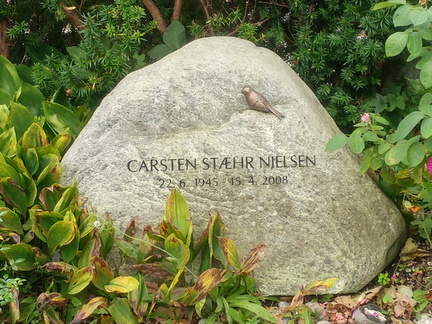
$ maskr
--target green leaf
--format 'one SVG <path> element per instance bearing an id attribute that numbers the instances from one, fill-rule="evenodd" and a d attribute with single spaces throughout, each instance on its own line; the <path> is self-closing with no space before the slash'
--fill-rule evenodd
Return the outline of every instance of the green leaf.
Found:
<path id="1" fill-rule="evenodd" d="M 24 243 L 17 243 L 19 244 L 14 244 L 9 247 L 5 248 L 5 254 L 9 261 L 13 261 L 14 266 L 20 271 L 29 271 L 35 269 L 35 253 L 34 253 L 31 245 Z"/>
<path id="2" fill-rule="evenodd" d="M 420 131 L 422 136 L 427 139 L 428 138 L 432 136 L 432 117 L 428 117 L 424 119 L 423 120 L 421 124 Z"/>
<path id="3" fill-rule="evenodd" d="M 413 7 L 409 16 L 409 17 L 411 21 L 414 26 L 418 26 L 423 24 L 427 22 L 429 19 L 429 15 L 428 11 L 424 8 L 420 6 L 418 7 Z"/>
<path id="4" fill-rule="evenodd" d="M 383 154 L 389 150 L 392 146 L 390 143 L 386 142 L 383 143 L 378 146 L 378 152 L 379 154 Z"/>
<path id="5" fill-rule="evenodd" d="M 126 298 L 116 298 L 110 305 L 108 308 L 109 313 L 110 313 L 114 320 L 116 324 L 136 324 L 140 323 L 138 321 L 133 314 L 130 306 L 129 303 Z"/>
<path id="6" fill-rule="evenodd" d="M 48 145 L 49 141 L 47 136 L 45 132 L 39 124 L 35 122 L 33 122 L 30 126 L 24 133 L 22 137 L 21 144 L 23 148 L 27 149 L 31 148 L 35 148 Z"/>
<path id="7" fill-rule="evenodd" d="M 91 263 L 94 267 L 94 275 L 92 281 L 93 284 L 98 288 L 102 290 L 104 290 L 106 285 L 109 285 L 112 280 L 114 279 L 114 275 L 110 267 L 106 261 L 100 257 L 96 256 L 91 258 Z"/>
<path id="8" fill-rule="evenodd" d="M 239 296 L 232 297 L 228 297 L 227 300 L 228 303 L 231 308 L 241 308 L 249 311 L 261 318 L 272 323 L 276 323 L 276 319 L 272 316 L 270 312 L 259 303 L 259 301 L 253 301 L 249 300 L 248 296 L 239 295 Z"/>
<path id="9" fill-rule="evenodd" d="M 17 138 L 20 138 L 33 122 L 34 116 L 29 112 L 27 108 L 20 104 L 11 101 L 11 107 L 9 117 L 9 124 L 15 128 Z"/>
<path id="10" fill-rule="evenodd" d="M 137 276 L 139 284 L 138 288 L 132 291 L 128 295 L 128 299 L 133 312 L 141 318 L 143 318 L 148 308 L 148 306 L 152 299 L 148 293 L 147 289 L 146 284 L 141 274 L 138 274 Z"/>
<path id="11" fill-rule="evenodd" d="M 371 131 L 368 131 L 364 133 L 363 136 L 364 141 L 376 142 L 377 141 L 380 139 L 375 133 Z"/>
<path id="12" fill-rule="evenodd" d="M 160 59 L 172 52 L 172 50 L 165 44 L 161 44 L 157 45 L 148 52 L 148 55 L 153 58 L 158 59 Z"/>
<path id="13" fill-rule="evenodd" d="M 374 5 L 373 10 L 377 10 L 392 6 L 403 4 L 406 4 L 406 0 L 391 0 L 393 1 L 381 2 Z"/>
<path id="14" fill-rule="evenodd" d="M 173 51 L 180 48 L 181 47 L 186 43 L 186 34 L 185 29 L 182 23 L 177 20 L 173 20 L 170 24 L 165 31 L 163 35 L 163 40 L 166 45 Z"/>
<path id="15" fill-rule="evenodd" d="M 432 40 L 432 30 L 429 28 L 420 28 L 419 31 L 420 34 L 423 39 L 430 41 Z"/>
<path id="16" fill-rule="evenodd" d="M 170 234 L 165 240 L 164 246 L 166 251 L 170 254 L 170 259 L 177 272 L 186 265 L 190 258 L 190 251 L 187 245 L 186 245 L 179 239 L 173 234 Z"/>
<path id="17" fill-rule="evenodd" d="M 78 293 L 85 289 L 90 283 L 92 279 L 92 267 L 90 266 L 86 266 L 88 267 L 83 268 L 76 272 L 75 272 L 70 281 L 69 287 L 68 290 L 68 294 L 73 295 Z"/>
<path id="18" fill-rule="evenodd" d="M 65 220 L 54 223 L 56 224 L 52 225 L 48 232 L 48 237 L 47 235 L 48 243 L 48 247 L 51 254 L 59 247 L 71 243 L 75 236 L 74 226 L 73 221 L 63 221 Z"/>
<path id="19" fill-rule="evenodd" d="M 347 143 L 348 139 L 349 138 L 345 135 L 343 134 L 339 134 L 334 136 L 327 142 L 325 149 L 326 152 L 329 152 L 337 150 L 341 148 Z"/>
<path id="20" fill-rule="evenodd" d="M 422 37 L 421 39 L 420 33 L 413 31 L 415 32 L 410 33 L 408 39 L 407 44 L 407 48 L 410 54 L 411 54 L 415 56 L 421 55 L 420 54 L 423 48 Z"/>
<path id="21" fill-rule="evenodd" d="M 395 165 L 399 163 L 407 157 L 407 152 L 409 147 L 411 143 L 407 141 L 399 141 L 396 145 L 391 148 L 385 155 L 385 163 L 390 166 Z"/>
<path id="22" fill-rule="evenodd" d="M 17 142 L 16 133 L 14 128 L 13 127 L 5 131 L 0 134 L 0 152 L 4 154 L 5 156 L 12 157 L 16 154 Z"/>
<path id="23" fill-rule="evenodd" d="M 106 298 L 100 297 L 95 297 L 90 300 L 84 305 L 83 305 L 73 319 L 69 324 L 76 324 L 81 323 L 85 320 L 90 316 L 91 316 L 96 309 L 101 306 L 105 308 L 107 307 L 107 302 Z"/>
<path id="24" fill-rule="evenodd" d="M 348 140 L 348 144 L 352 152 L 358 154 L 362 153 L 365 147 L 365 144 L 363 139 L 360 134 L 356 133 L 351 134 L 351 135 Z"/>
<path id="25" fill-rule="evenodd" d="M 74 231 L 75 235 L 72 241 L 66 245 L 61 246 L 59 249 L 62 257 L 64 261 L 69 263 L 72 260 L 77 256 L 79 248 L 80 240 L 80 236 L 78 231 L 76 227 L 75 226 Z"/>
<path id="26" fill-rule="evenodd" d="M 4 201 L 11 206 L 18 209 L 18 210 L 24 217 L 27 213 L 27 197 L 25 192 L 16 181 L 9 177 L 0 178 L 0 193 Z"/>
<path id="27" fill-rule="evenodd" d="M 403 5 L 399 7 L 398 7 L 393 16 L 393 23 L 395 27 L 406 26 L 410 25 L 411 24 L 411 20 L 409 19 L 409 15 L 412 7 L 409 5 Z"/>
<path id="28" fill-rule="evenodd" d="M 385 48 L 386 56 L 390 57 L 395 56 L 401 53 L 406 46 L 408 41 L 408 34 L 404 32 L 396 32 L 389 36 L 385 43 Z"/>
<path id="29" fill-rule="evenodd" d="M 188 235 L 190 231 L 190 227 L 192 227 L 192 223 L 190 217 L 188 204 L 184 198 L 177 190 L 173 190 L 169 196 L 166 203 L 165 215 L 165 219 L 181 232 L 184 238 L 188 238 Z M 184 242 L 184 243 L 189 245 L 188 242 Z"/>
<path id="30" fill-rule="evenodd" d="M 422 112 L 418 111 L 414 111 L 409 114 L 400 122 L 396 131 L 396 132 L 388 137 L 389 142 L 394 143 L 403 139 L 409 134 L 420 121 L 424 118 L 424 114 Z"/>
<path id="31" fill-rule="evenodd" d="M 38 116 L 42 115 L 42 104 L 45 100 L 45 98 L 41 91 L 37 88 L 29 83 L 23 82 L 21 87 L 21 91 L 17 101 L 23 105 L 27 107 L 27 108 L 34 116 Z"/>
<path id="32" fill-rule="evenodd" d="M 427 150 L 422 143 L 417 142 L 410 145 L 407 152 L 408 164 L 409 167 L 415 167 L 421 163 L 424 159 L 426 154 L 428 153 Z"/>
<path id="33" fill-rule="evenodd" d="M 111 280 L 109 284 L 105 286 L 105 290 L 108 292 L 123 293 L 128 293 L 138 288 L 139 284 L 138 280 L 133 277 L 129 276 L 120 276 Z"/>
<path id="34" fill-rule="evenodd" d="M 17 72 L 13 64 L 3 56 L 0 56 L 0 69 L 1 73 L 0 82 L 0 89 L 4 90 L 12 98 L 18 90 L 21 85 L 21 81 Z"/>
<path id="35" fill-rule="evenodd" d="M 6 207 L 0 207 L 0 217 L 1 221 L 0 224 L 0 229 L 11 231 L 15 232 L 19 234 L 23 234 L 20 217 L 15 213 L 13 211 Z"/>
<path id="36" fill-rule="evenodd" d="M 241 266 L 241 262 L 237 249 L 234 244 L 234 243 L 231 239 L 222 237 L 218 237 L 219 241 L 221 245 L 223 251 L 227 259 L 229 264 L 236 270 L 240 270 Z"/>
<path id="37" fill-rule="evenodd" d="M 432 86 L 432 61 L 429 61 L 425 64 L 424 64 L 420 71 L 420 80 L 422 85 L 427 89 L 431 88 Z"/>
<path id="38" fill-rule="evenodd" d="M 24 160 L 26 168 L 28 171 L 30 175 L 34 175 L 37 171 L 39 167 L 39 159 L 36 151 L 34 148 L 30 148 L 25 152 L 24 156 Z"/>
<path id="39" fill-rule="evenodd" d="M 56 103 L 48 102 L 44 102 L 44 113 L 47 121 L 50 126 L 54 129 L 56 133 L 60 133 L 69 128 L 71 134 L 74 136 L 77 136 L 80 130 L 81 123 L 77 116 L 69 109 L 62 105 Z"/>
<path id="40" fill-rule="evenodd" d="M 431 116 L 432 118 L 432 105 L 422 105 L 424 106 L 420 106 L 419 110 L 423 113 L 428 116 Z"/>

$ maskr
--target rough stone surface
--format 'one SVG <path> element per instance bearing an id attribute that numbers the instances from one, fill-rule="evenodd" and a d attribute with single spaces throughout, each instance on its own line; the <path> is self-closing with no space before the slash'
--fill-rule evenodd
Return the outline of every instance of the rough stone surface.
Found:
<path id="1" fill-rule="evenodd" d="M 264 294 L 293 295 L 303 284 L 315 279 L 340 278 L 330 292 L 351 292 L 360 289 L 376 276 L 397 254 L 405 233 L 404 221 L 396 208 L 368 176 L 359 174 L 359 160 L 346 149 L 331 153 L 324 152 L 325 143 L 340 131 L 311 91 L 295 73 L 274 53 L 244 40 L 225 37 L 199 39 L 157 62 L 127 76 L 102 102 L 63 160 L 64 184 L 78 179 L 80 192 L 87 200 L 87 206 L 101 216 L 109 212 L 121 228 L 134 216 L 139 216 L 141 225 L 156 225 L 160 221 L 171 186 L 177 187 L 187 200 L 198 233 L 205 225 L 210 211 L 218 210 L 227 226 L 229 237 L 233 239 L 243 255 L 260 243 L 268 244 L 264 260 L 255 272 L 259 287 Z M 239 92 L 247 84 L 264 95 L 275 108 L 287 117 L 280 121 L 276 116 L 248 109 L 244 96 Z M 274 164 L 265 165 L 273 159 Z"/>

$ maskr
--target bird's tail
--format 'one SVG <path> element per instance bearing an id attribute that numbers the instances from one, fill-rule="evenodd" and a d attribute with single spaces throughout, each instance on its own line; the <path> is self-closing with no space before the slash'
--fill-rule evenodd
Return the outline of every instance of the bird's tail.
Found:
<path id="1" fill-rule="evenodd" d="M 285 115 L 282 113 L 278 111 L 272 107 L 270 107 L 270 111 L 274 114 L 280 119 L 285 118 Z"/>

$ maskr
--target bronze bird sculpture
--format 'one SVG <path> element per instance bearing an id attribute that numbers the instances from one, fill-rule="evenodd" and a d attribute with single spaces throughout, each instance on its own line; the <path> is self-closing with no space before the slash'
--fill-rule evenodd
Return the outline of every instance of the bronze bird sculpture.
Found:
<path id="1" fill-rule="evenodd" d="M 271 106 L 264 96 L 259 93 L 252 88 L 248 86 L 245 86 L 241 91 L 244 95 L 248 104 L 251 109 L 268 113 L 270 112 L 277 116 L 280 119 L 284 118 L 285 116 Z"/>

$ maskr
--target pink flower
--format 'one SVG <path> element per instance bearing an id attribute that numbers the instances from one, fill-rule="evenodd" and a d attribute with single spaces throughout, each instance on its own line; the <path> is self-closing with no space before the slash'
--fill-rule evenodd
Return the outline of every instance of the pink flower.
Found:
<path id="1" fill-rule="evenodd" d="M 429 158 L 426 165 L 427 165 L 427 168 L 430 174 L 432 174 L 432 156 L 430 157 Z"/>
<path id="2" fill-rule="evenodd" d="M 370 121 L 370 117 L 369 113 L 365 113 L 360 117 L 362 118 L 360 118 L 362 122 L 366 122 L 366 123 Z"/>

